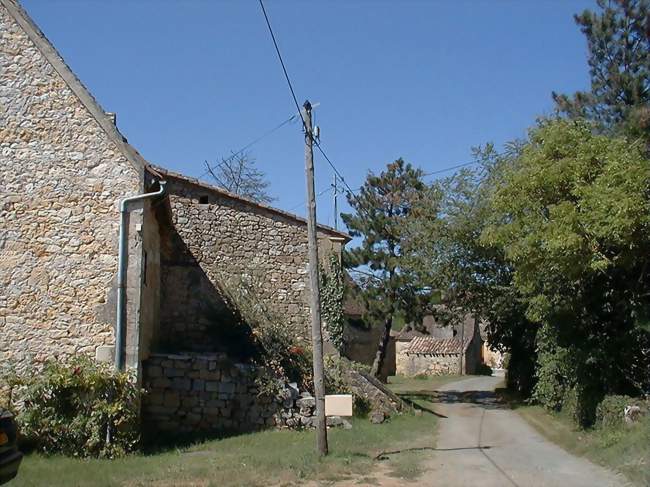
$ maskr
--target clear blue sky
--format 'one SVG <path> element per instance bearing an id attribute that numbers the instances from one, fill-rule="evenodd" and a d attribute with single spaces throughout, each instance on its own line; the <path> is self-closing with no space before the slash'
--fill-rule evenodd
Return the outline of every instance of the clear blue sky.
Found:
<path id="1" fill-rule="evenodd" d="M 267 0 L 266 6 L 299 99 L 322 103 L 315 111 L 323 146 L 353 188 L 359 186 L 369 170 L 377 171 L 399 156 L 429 172 L 471 160 L 471 147 L 493 141 L 499 148 L 504 142 L 522 136 L 538 115 L 552 111 L 551 91 L 570 92 L 587 88 L 586 42 L 573 21 L 572 14 L 595 6 L 595 1 L 572 0 L 380 1 L 341 0 L 328 2 Z M 292 115 L 295 110 L 257 1 L 176 1 L 22 0 L 25 8 L 105 109 L 118 113 L 118 127 L 145 158 L 154 163 L 195 177 L 203 173 L 203 163 L 233 152 Z M 304 148 L 299 123 L 286 126 L 250 149 L 269 178 L 276 206 L 304 214 L 304 207 L 293 208 L 304 200 Z M 316 191 L 328 188 L 333 172 L 317 155 Z M 331 195 L 319 197 L 319 221 L 332 224 Z"/>

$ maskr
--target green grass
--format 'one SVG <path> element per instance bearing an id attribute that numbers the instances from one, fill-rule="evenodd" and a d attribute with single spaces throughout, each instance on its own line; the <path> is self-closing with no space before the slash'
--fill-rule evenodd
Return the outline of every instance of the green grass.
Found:
<path id="1" fill-rule="evenodd" d="M 569 418 L 561 413 L 555 414 L 548 412 L 540 406 L 530 406 L 518 404 L 515 408 L 519 414 L 537 430 L 550 440 L 572 453 L 588 458 L 594 462 L 620 472 L 636 485 L 641 486 L 650 486 L 650 417 L 646 416 L 642 421 L 635 425 L 616 428 L 579 430 Z"/>
<path id="2" fill-rule="evenodd" d="M 410 479 L 418 474 L 419 455 L 413 451 L 399 454 L 380 462 L 375 459 L 382 451 L 414 448 L 435 445 L 436 419 L 430 415 L 404 414 L 380 425 L 374 425 L 363 419 L 354 419 L 352 430 L 329 430 L 330 455 L 321 461 L 315 453 L 315 437 L 313 431 L 267 431 L 202 442 L 182 449 L 170 450 L 149 455 L 133 455 L 114 460 L 85 460 L 55 456 L 49 457 L 33 454 L 26 456 L 16 479 L 7 485 L 11 487 L 30 486 L 142 486 L 248 486 L 300 484 L 309 480 L 325 481 L 352 478 L 364 473 L 370 474 L 379 463 L 387 474 Z"/>

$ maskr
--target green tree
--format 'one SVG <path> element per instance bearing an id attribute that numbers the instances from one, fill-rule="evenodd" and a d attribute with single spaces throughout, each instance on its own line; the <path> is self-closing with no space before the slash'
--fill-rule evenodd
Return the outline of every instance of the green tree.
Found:
<path id="1" fill-rule="evenodd" d="M 517 148 L 513 147 L 512 154 L 498 156 L 490 145 L 483 150 L 475 150 L 480 166 L 474 169 L 465 169 L 450 177 L 433 182 L 410 214 L 405 230 L 407 235 L 405 244 L 406 266 L 419 279 L 420 287 L 440 290 L 444 296 L 448 318 L 458 319 L 469 313 L 478 316 L 487 323 L 488 341 L 493 348 L 510 353 L 508 380 L 512 388 L 528 394 L 531 390 L 535 357 L 535 335 L 537 327 L 525 317 L 523 302 L 512 284 L 512 270 L 500 249 L 481 240 L 481 235 L 491 215 L 490 195 L 503 169 L 510 164 Z"/>
<path id="2" fill-rule="evenodd" d="M 348 202 L 356 213 L 341 215 L 351 236 L 363 238 L 359 246 L 344 253 L 344 264 L 349 268 L 360 285 L 361 296 L 366 306 L 366 314 L 369 319 L 383 322 L 383 328 L 375 359 L 371 371 L 373 375 L 378 376 L 384 361 L 393 321 L 398 314 L 410 318 L 416 311 L 417 291 L 413 284 L 412 276 L 402 269 L 403 226 L 413 206 L 420 196 L 424 186 L 421 180 L 422 172 L 399 158 L 378 175 L 370 173 L 358 194 L 347 194 Z"/>
<path id="3" fill-rule="evenodd" d="M 598 0 L 599 12 L 586 10 L 581 14 L 575 16 L 575 20 L 586 37 L 589 51 L 588 60 L 591 79 L 591 90 L 587 92 L 578 92 L 571 96 L 553 93 L 558 111 L 572 118 L 585 118 L 596 122 L 603 128 L 625 128 L 640 135 L 644 133 L 648 137 L 650 125 L 650 2 L 646 0 Z"/>
<path id="4" fill-rule="evenodd" d="M 556 407 L 556 399 L 572 391 L 580 408 L 576 415 L 584 425 L 593 418 L 596 403 L 604 393 L 641 393 L 649 387 L 650 341 L 647 329 L 647 311 L 650 307 L 650 256 L 647 251 L 650 244 L 650 162 L 643 155 L 641 148 L 625 139 L 594 134 L 591 125 L 581 121 L 556 120 L 543 122 L 530 132 L 530 139 L 515 162 L 505 170 L 492 195 L 490 225 L 483 231 L 482 240 L 501 249 L 513 272 L 513 284 L 525 302 L 527 318 L 544 327 L 544 333 L 537 335 L 537 346 L 541 353 L 537 367 L 538 384 L 535 396 L 543 403 Z"/>

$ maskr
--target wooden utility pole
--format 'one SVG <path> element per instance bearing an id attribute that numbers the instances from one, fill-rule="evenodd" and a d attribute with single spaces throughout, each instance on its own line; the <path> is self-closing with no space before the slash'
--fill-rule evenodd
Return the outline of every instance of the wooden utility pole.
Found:
<path id="1" fill-rule="evenodd" d="M 313 357 L 313 370 L 316 407 L 316 414 L 317 450 L 320 456 L 328 455 L 328 447 L 325 408 L 324 367 L 323 360 L 323 342 L 322 335 L 319 278 L 319 267 L 317 233 L 315 192 L 314 185 L 313 142 L 312 117 L 311 111 L 312 107 L 308 100 L 304 102 L 305 143 L 305 161 L 307 192 L 307 224 L 309 259 L 311 298 L 311 322 Z"/>
<path id="2" fill-rule="evenodd" d="M 338 196 L 337 183 L 337 176 L 335 173 L 333 176 L 333 215 L 334 229 L 338 230 L 338 204 L 337 200 Z"/>

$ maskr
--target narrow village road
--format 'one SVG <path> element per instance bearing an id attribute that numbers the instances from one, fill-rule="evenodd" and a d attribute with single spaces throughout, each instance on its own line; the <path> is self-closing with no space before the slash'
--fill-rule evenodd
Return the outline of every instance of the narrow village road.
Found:
<path id="1" fill-rule="evenodd" d="M 475 377 L 447 384 L 438 390 L 444 392 L 442 402 L 436 405 L 435 411 L 440 415 L 437 447 L 425 464 L 426 472 L 417 482 L 420 486 L 461 487 L 479 485 L 483 487 L 554 487 L 562 486 L 581 487 L 615 487 L 627 485 L 624 478 L 586 460 L 570 454 L 544 438 L 529 425 L 515 412 L 506 408 L 495 400 L 494 390 L 503 379 L 499 377 Z"/>

